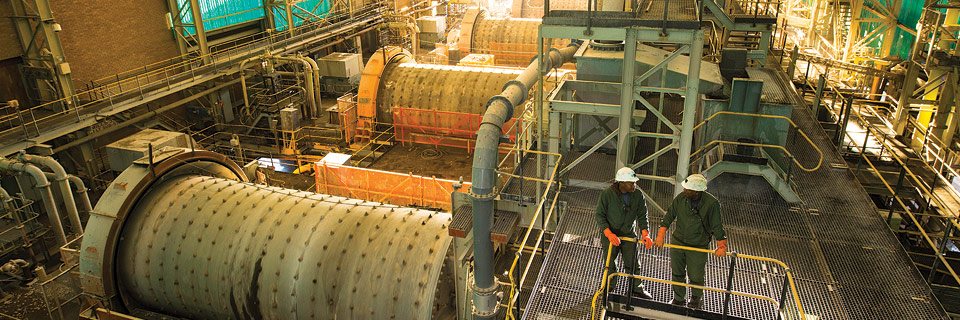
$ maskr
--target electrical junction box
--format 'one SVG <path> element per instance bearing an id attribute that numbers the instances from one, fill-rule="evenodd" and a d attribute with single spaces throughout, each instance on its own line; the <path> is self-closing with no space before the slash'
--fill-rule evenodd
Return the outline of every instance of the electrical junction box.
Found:
<path id="1" fill-rule="evenodd" d="M 446 16 L 425 16 L 417 19 L 416 23 L 420 33 L 424 33 L 443 34 L 446 32 Z"/>
<path id="2" fill-rule="evenodd" d="M 111 170 L 119 172 L 124 170 L 135 161 L 146 156 L 150 145 L 156 154 L 163 147 L 173 147 L 188 148 L 203 149 L 190 137 L 186 133 L 149 129 L 145 129 L 137 133 L 112 143 L 105 147 Z"/>
<path id="3" fill-rule="evenodd" d="M 281 130 L 286 131 L 295 131 L 300 128 L 301 118 L 300 110 L 296 108 L 290 107 L 279 110 L 280 116 Z"/>
<path id="4" fill-rule="evenodd" d="M 355 77 L 359 79 L 362 68 L 361 55 L 354 53 L 331 53 L 317 61 L 321 76 L 326 77 L 333 77 L 351 79 Z"/>

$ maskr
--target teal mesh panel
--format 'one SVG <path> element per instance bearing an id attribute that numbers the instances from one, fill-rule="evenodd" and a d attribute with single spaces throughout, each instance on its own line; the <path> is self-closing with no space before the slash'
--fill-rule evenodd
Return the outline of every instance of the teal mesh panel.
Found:
<path id="1" fill-rule="evenodd" d="M 262 0 L 200 0 L 199 2 L 204 22 L 203 23 L 205 30 L 211 30 L 263 18 L 264 14 Z M 182 19 L 182 23 L 193 23 L 193 17 L 189 10 L 189 2 L 186 0 L 178 0 L 178 6 L 184 14 L 182 17 L 174 17 L 174 19 Z M 188 34 L 194 34 L 196 29 L 188 26 L 185 30 Z"/>
<path id="2" fill-rule="evenodd" d="M 903 0 L 898 17 L 899 22 L 912 30 L 916 31 L 918 21 L 919 21 L 924 3 L 924 0 Z M 910 53 L 910 49 L 915 41 L 915 36 L 905 31 L 901 28 L 898 28 L 894 37 L 891 49 L 891 55 L 895 54 L 899 56 L 903 59 L 907 59 Z"/>
<path id="3" fill-rule="evenodd" d="M 292 10 L 293 16 L 294 14 L 293 21 L 295 26 L 301 25 L 305 22 L 304 18 L 310 21 L 317 20 L 317 17 L 324 18 L 329 14 L 330 8 L 330 4 L 329 0 L 307 0 L 295 3 L 291 2 L 293 6 Z M 284 18 L 285 14 L 283 7 L 278 7 L 274 8 L 275 24 L 277 30 L 286 30 L 287 26 L 287 23 Z"/>

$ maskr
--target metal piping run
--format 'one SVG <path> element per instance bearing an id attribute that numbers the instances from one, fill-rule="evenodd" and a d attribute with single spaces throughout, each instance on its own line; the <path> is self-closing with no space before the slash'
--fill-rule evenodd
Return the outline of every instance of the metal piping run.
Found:
<path id="1" fill-rule="evenodd" d="M 419 33 L 419 27 L 417 26 L 416 19 L 411 15 L 389 15 L 393 17 L 400 19 L 409 20 L 409 22 L 402 27 L 408 29 L 411 34 L 412 38 L 412 53 L 415 58 L 418 56 L 419 46 L 420 46 Z M 392 27 L 394 25 L 389 25 Z"/>
<path id="2" fill-rule="evenodd" d="M 311 65 L 314 71 L 313 74 L 314 89 L 315 109 L 311 111 L 315 118 L 318 117 L 321 111 L 321 83 L 320 78 L 321 78 L 319 66 L 316 61 L 308 56 L 304 56 L 298 54 L 298 56 Z"/>
<path id="3" fill-rule="evenodd" d="M 71 228 L 75 234 L 79 235 L 83 233 L 83 229 L 73 194 L 69 186 L 67 173 L 59 162 L 51 157 L 32 155 L 22 153 L 17 157 L 20 161 L 48 168 L 54 173 L 54 181 L 59 189 L 71 224 Z"/>
<path id="4" fill-rule="evenodd" d="M 9 170 L 28 174 L 32 176 L 40 192 L 44 206 L 51 224 L 59 240 L 59 245 L 65 245 L 67 241 L 61 221 L 60 216 L 55 204 L 49 182 L 42 171 L 37 167 L 31 164 L 18 162 L 5 159 L 0 159 L 0 170 Z"/>
<path id="5" fill-rule="evenodd" d="M 512 117 L 515 106 L 521 103 L 527 97 L 529 88 L 537 83 L 540 73 L 538 69 L 540 62 L 538 57 L 515 79 L 506 83 L 502 92 L 488 100 L 487 107 L 477 132 L 476 144 L 472 171 L 473 183 L 472 187 L 474 259 L 474 277 L 473 290 L 474 316 L 478 319 L 491 319 L 497 312 L 498 304 L 496 296 L 497 284 L 494 280 L 493 269 L 494 252 L 491 238 L 491 229 L 493 222 L 493 199 L 496 195 L 495 189 L 499 142 L 503 124 Z M 580 45 L 577 41 L 562 49 L 551 49 L 548 54 L 548 59 L 543 63 L 546 71 L 572 60 Z"/>
<path id="6" fill-rule="evenodd" d="M 239 65 L 240 74 L 243 75 L 246 64 L 252 61 L 268 59 L 298 63 L 303 64 L 305 72 L 304 80 L 306 95 L 307 108 L 309 112 L 305 112 L 309 118 L 314 118 L 319 109 L 319 93 L 314 93 L 319 91 L 319 68 L 316 67 L 316 62 L 311 59 L 300 56 L 294 58 L 292 57 L 273 56 L 268 53 L 263 56 L 250 58 L 243 60 Z M 250 106 L 249 99 L 246 87 L 245 76 L 241 76 L 241 87 L 244 100 L 244 106 L 249 109 Z"/>
<path id="7" fill-rule="evenodd" d="M 301 56 L 293 57 L 273 56 L 272 58 L 279 61 L 298 62 L 302 63 L 305 71 L 304 80 L 306 92 L 307 108 L 309 112 L 306 112 L 307 117 L 312 119 L 316 116 L 314 110 L 320 109 L 317 107 L 319 102 L 316 98 L 313 79 L 315 74 L 314 69 L 310 62 L 305 59 Z"/>
<path id="8" fill-rule="evenodd" d="M 78 199 L 79 205 L 78 210 L 80 212 L 89 214 L 92 210 L 92 204 L 89 199 L 88 193 L 88 189 L 85 187 L 85 183 L 78 177 L 74 175 L 67 174 L 67 178 L 68 182 L 72 185 L 73 192 L 75 193 L 75 199 Z M 44 172 L 45 176 L 49 179 L 47 180 L 52 179 L 56 177 L 56 173 Z"/>

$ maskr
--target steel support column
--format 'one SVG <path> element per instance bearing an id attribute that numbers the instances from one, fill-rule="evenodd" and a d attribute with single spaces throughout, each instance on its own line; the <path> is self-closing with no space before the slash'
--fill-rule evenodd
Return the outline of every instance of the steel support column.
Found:
<path id="1" fill-rule="evenodd" d="M 702 58 L 703 42 L 704 34 L 702 30 L 697 30 L 694 34 L 693 40 L 690 46 L 690 57 L 685 90 L 683 114 L 680 135 L 680 147 L 678 151 L 678 158 L 675 188 L 675 194 L 681 193 L 682 189 L 680 182 L 688 175 L 693 138 L 693 129 L 696 119 L 697 108 L 699 100 L 700 66 Z"/>
<path id="2" fill-rule="evenodd" d="M 205 64 L 210 62 L 210 52 L 206 36 L 206 32 L 203 23 L 202 12 L 199 4 L 199 0 L 189 0 L 190 9 L 192 14 L 193 24 L 201 56 Z"/>
<path id="3" fill-rule="evenodd" d="M 70 74 L 70 68 L 65 56 L 58 34 L 60 27 L 53 16 L 48 0 L 11 0 L 12 11 L 14 24 L 19 37 L 23 52 L 24 64 L 35 67 L 47 68 L 53 71 L 51 79 L 53 88 L 57 90 L 56 96 L 41 96 L 40 99 L 51 101 L 75 95 L 75 90 Z M 68 109 L 71 100 L 68 99 L 62 109 Z M 38 44 L 37 35 L 42 33 L 43 40 Z M 29 2 L 33 4 L 34 8 L 28 8 Z M 35 10 L 35 15 L 32 11 L 27 8 Z M 36 23 L 35 27 L 32 22 Z"/>
<path id="4" fill-rule="evenodd" d="M 902 88 L 901 88 L 897 103 L 897 107 L 894 119 L 894 129 L 897 136 L 902 136 L 905 132 L 906 126 L 908 122 L 910 102 L 913 97 L 913 92 L 916 88 L 916 83 L 921 67 L 910 59 L 907 60 L 908 66 L 907 71 Z"/>
<path id="5" fill-rule="evenodd" d="M 637 34 L 635 29 L 627 29 L 624 45 L 624 56 L 622 61 L 621 76 L 620 111 L 619 126 L 619 131 L 617 145 L 617 158 L 616 163 L 618 168 L 626 166 L 631 162 L 633 137 L 631 134 L 632 118 L 634 101 L 633 97 L 636 62 Z M 697 76 L 697 82 L 700 82 Z"/>

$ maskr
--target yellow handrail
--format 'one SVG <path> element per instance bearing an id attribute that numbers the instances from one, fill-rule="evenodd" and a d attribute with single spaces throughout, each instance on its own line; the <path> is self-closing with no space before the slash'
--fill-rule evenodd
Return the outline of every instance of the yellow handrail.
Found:
<path id="1" fill-rule="evenodd" d="M 913 212 L 909 210 L 904 211 L 910 219 L 917 227 L 925 241 L 939 259 L 955 281 L 960 282 L 960 277 L 949 263 L 918 220 Z M 942 208 L 948 208 L 939 198 L 933 196 L 933 190 L 929 190 L 921 183 L 921 179 L 915 174 L 912 171 L 903 160 L 894 154 L 891 158 L 897 162 L 900 167 L 904 169 L 905 174 L 911 177 L 919 188 L 923 191 L 928 193 L 926 196 Z M 875 174 L 883 183 L 885 188 L 892 194 L 899 205 L 903 208 L 909 208 L 880 173 L 869 158 L 861 152 L 861 156 L 872 169 Z M 858 113 L 851 113 L 856 116 L 860 123 L 864 124 L 863 127 L 867 129 L 868 134 L 872 133 L 876 137 L 886 136 L 886 134 L 881 132 L 867 121 Z M 846 99 L 846 96 L 842 93 L 827 78 L 828 89 L 841 99 Z M 948 216 L 944 216 L 948 222 L 960 227 L 956 218 L 951 220 Z M 926 161 L 920 161 L 932 171 L 935 171 Z M 804 80 L 805 84 L 812 85 L 812 81 Z M 880 147 L 886 147 L 885 142 Z M 832 110 L 827 110 L 832 113 Z"/>
<path id="2" fill-rule="evenodd" d="M 796 130 L 820 156 L 817 165 L 812 168 L 807 168 L 797 161 L 793 154 L 784 147 L 779 145 L 775 145 L 751 143 L 716 140 L 710 142 L 699 149 L 690 156 L 692 158 L 696 155 L 710 146 L 717 143 L 724 144 L 742 145 L 760 147 L 776 148 L 781 150 L 790 157 L 799 168 L 807 172 L 812 172 L 818 170 L 822 164 L 824 156 L 823 153 L 802 130 L 800 130 L 799 126 L 788 117 L 776 115 L 753 114 L 727 111 L 720 111 L 703 120 L 692 129 L 694 131 L 701 127 L 718 115 L 732 115 L 779 119 L 788 121 Z"/>
<path id="3" fill-rule="evenodd" d="M 508 298 L 507 311 L 507 318 L 512 319 L 516 319 L 510 311 L 514 305 L 517 294 L 517 285 L 515 280 L 514 273 L 521 256 L 519 252 L 515 256 L 508 273 L 509 283 L 511 287 Z M 545 193 L 539 204 L 535 213 L 531 219 L 528 229 L 521 241 L 521 245 L 525 245 L 532 231 L 535 222 L 543 210 L 543 205 L 547 198 Z M 536 255 L 536 250 L 538 249 L 545 230 L 541 230 L 531 256 L 531 263 L 528 263 L 520 280 L 524 280 L 532 264 L 532 260 Z M 560 164 L 561 154 L 531 150 L 526 150 L 532 152 L 553 155 L 558 157 L 550 176 L 555 177 Z M 552 216 L 560 193 L 556 191 L 550 209 L 543 221 L 548 221 Z M 545 190 L 550 190 L 550 188 L 555 181 L 546 181 L 547 185 Z M 562 182 L 556 182 L 558 191 L 562 186 Z M 540 179 L 529 178 L 530 180 L 539 181 L 543 181 Z M 527 179 L 527 177 L 519 177 L 522 179 Z"/>
<path id="4" fill-rule="evenodd" d="M 690 284 L 671 281 L 621 273 L 609 274 L 609 265 L 613 245 L 611 242 L 607 251 L 604 266 L 604 272 L 600 287 L 593 296 L 591 303 L 591 320 L 595 319 L 597 305 L 597 301 L 600 295 L 606 288 L 608 282 L 607 280 L 613 276 L 635 277 L 634 278 L 687 287 L 731 294 L 753 298 L 770 301 L 779 307 L 779 303 L 771 298 L 733 291 Z M 788 282 L 801 319 L 806 319 L 792 273 L 786 264 L 776 259 L 764 257 L 726 252 L 724 256 L 732 256 L 747 259 L 775 263 L 779 265 L 784 269 L 786 278 Z M 663 247 L 682 250 L 707 253 L 714 253 L 713 250 L 669 244 L 664 244 Z M 622 237 L 618 237 L 623 241 L 635 242 L 640 247 L 637 238 Z"/>

